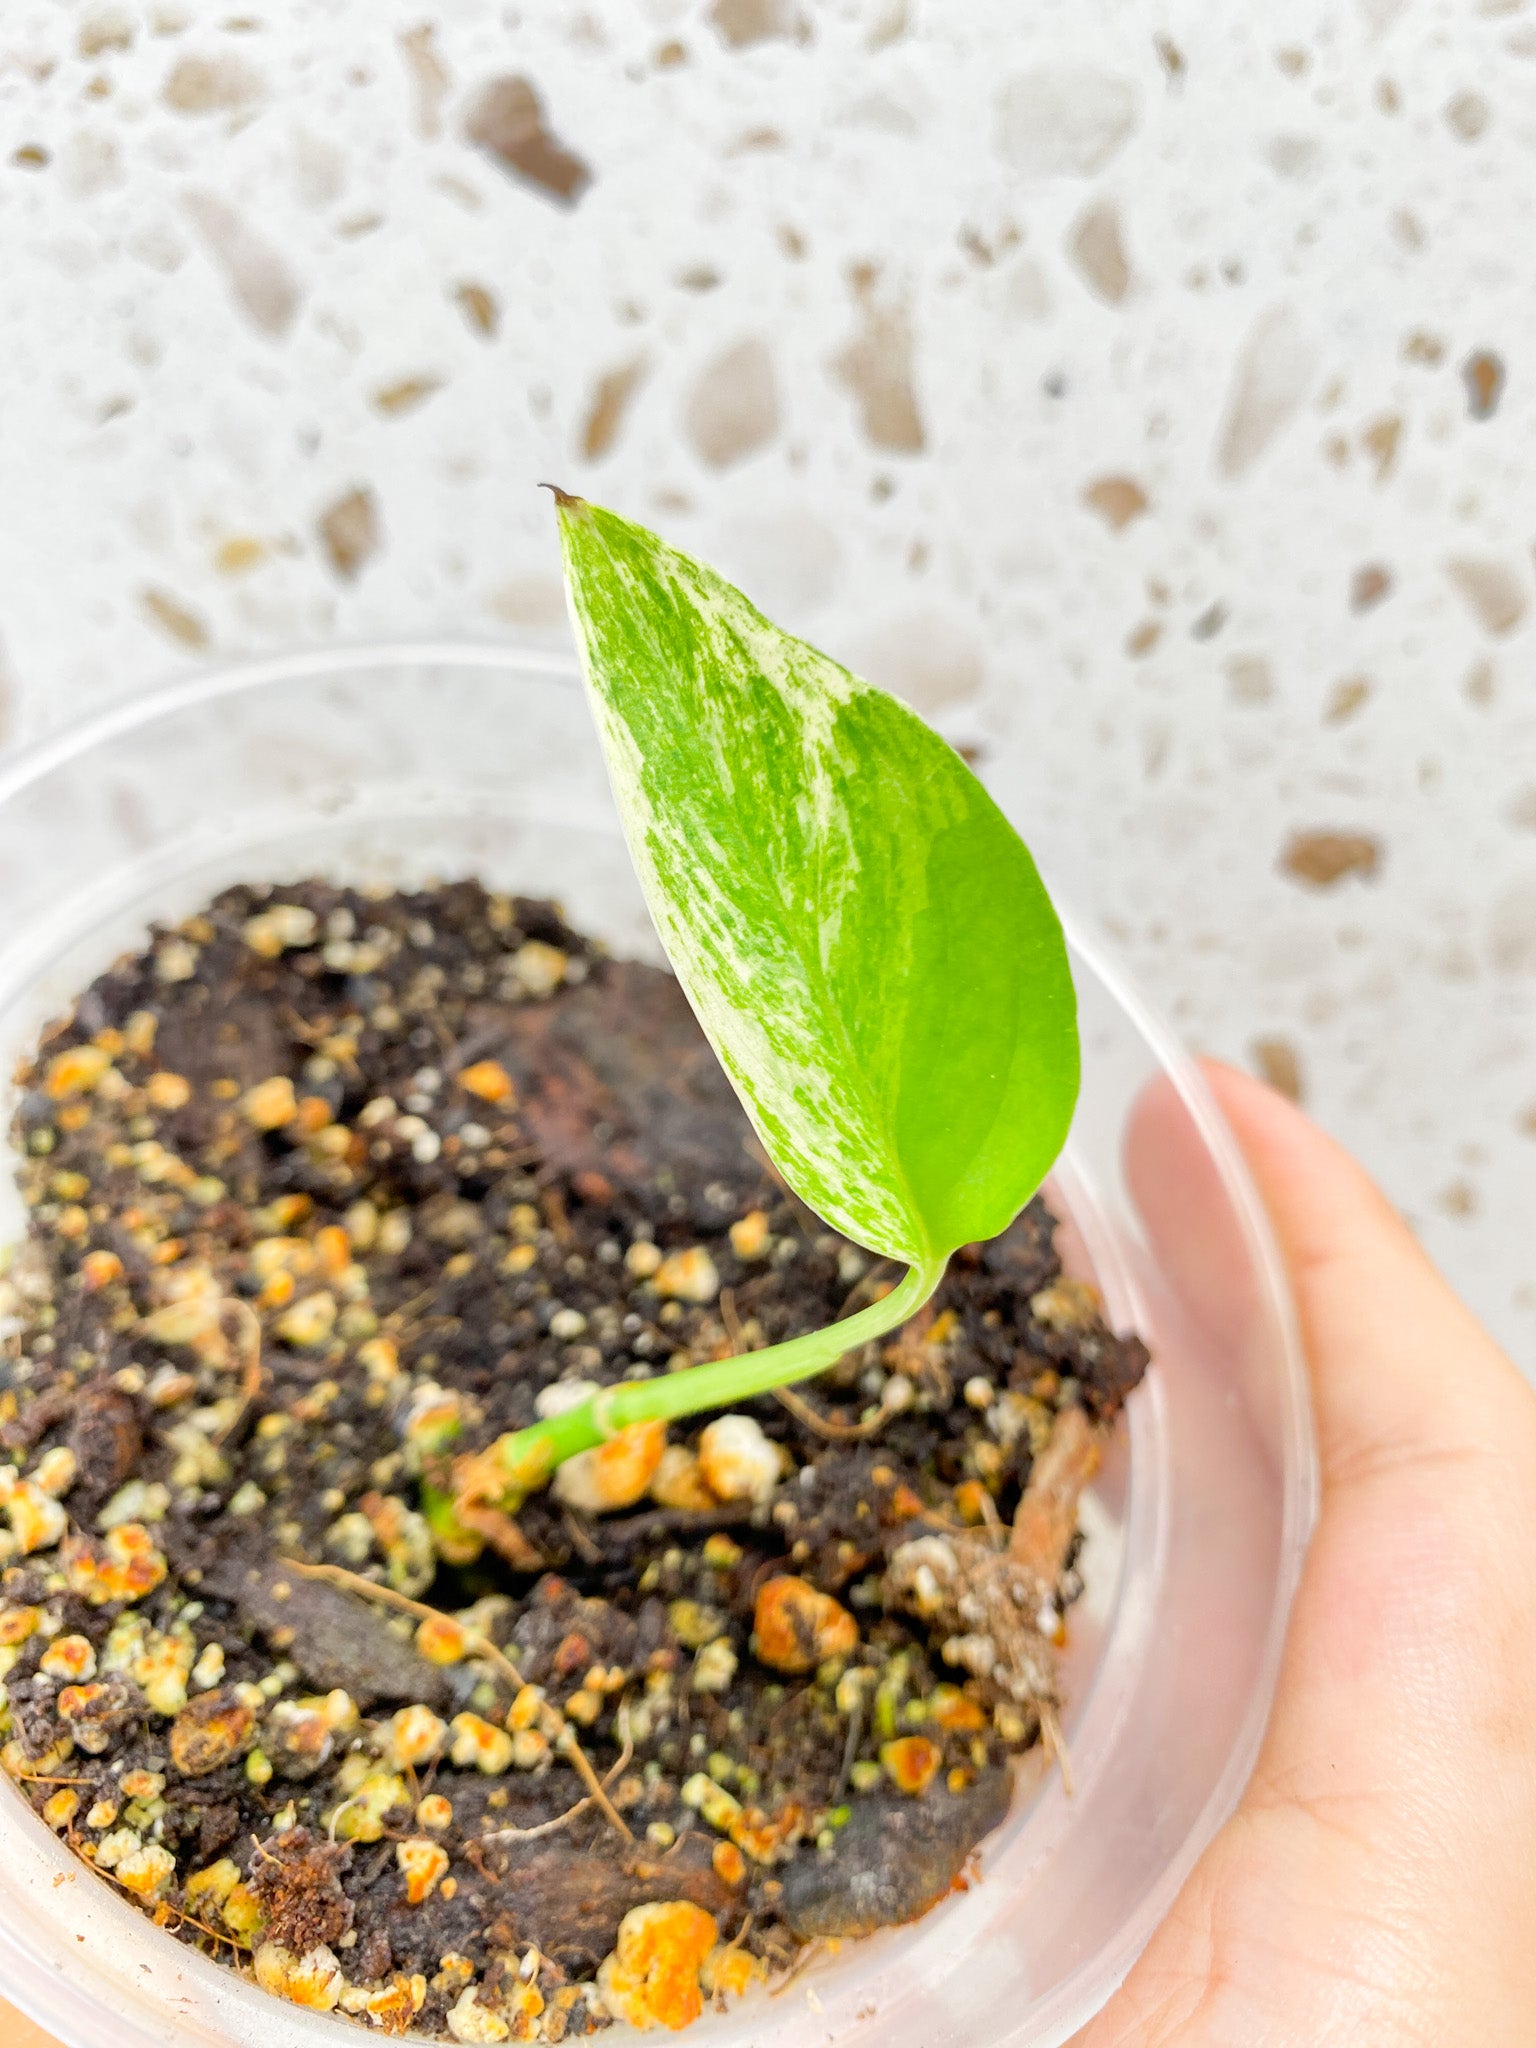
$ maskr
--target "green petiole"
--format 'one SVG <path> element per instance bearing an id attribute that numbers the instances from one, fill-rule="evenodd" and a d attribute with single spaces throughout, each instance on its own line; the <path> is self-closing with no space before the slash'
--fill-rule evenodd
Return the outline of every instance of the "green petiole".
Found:
<path id="1" fill-rule="evenodd" d="M 913 1315 L 936 1290 L 948 1260 L 941 1259 L 929 1265 L 912 1267 L 889 1294 L 847 1319 L 763 1350 L 688 1368 L 657 1379 L 621 1383 L 560 1414 L 496 1440 L 486 1455 L 486 1464 L 498 1466 L 507 1483 L 501 1505 L 511 1513 L 568 1458 L 597 1447 L 631 1424 L 672 1420 L 708 1410 L 725 1409 L 825 1371 L 844 1354 L 889 1332 Z"/>

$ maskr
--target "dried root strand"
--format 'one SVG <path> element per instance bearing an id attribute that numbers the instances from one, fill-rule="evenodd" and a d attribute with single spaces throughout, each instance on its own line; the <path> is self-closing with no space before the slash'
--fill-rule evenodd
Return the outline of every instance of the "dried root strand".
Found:
<path id="1" fill-rule="evenodd" d="M 792 1986 L 801 1976 L 827 1949 L 827 1943 L 818 1937 L 807 1941 L 794 1956 L 783 1973 L 769 1984 L 767 1996 L 779 1997 Z"/>
<path id="2" fill-rule="evenodd" d="M 588 1565 L 600 1565 L 603 1560 L 603 1553 L 581 1522 L 579 1517 L 567 1506 L 562 1511 L 562 1521 L 573 1547 Z"/>
<path id="3" fill-rule="evenodd" d="M 793 1416 L 816 1435 L 833 1442 L 862 1441 L 871 1437 L 891 1419 L 888 1411 L 882 1408 L 873 1415 L 857 1424 L 838 1423 L 822 1415 L 798 1394 L 788 1387 L 780 1387 L 773 1390 L 776 1398 Z"/>
<path id="4" fill-rule="evenodd" d="M 440 1610 L 410 1598 L 391 1588 L 335 1565 L 310 1563 L 285 1557 L 279 1560 L 283 1567 L 305 1576 L 321 1580 L 365 1598 L 370 1598 L 425 1620 L 442 1620 Z M 524 1682 L 521 1674 L 499 1646 L 484 1634 L 460 1624 L 467 1649 L 495 1664 L 516 1690 L 520 1690 Z"/>
<path id="5" fill-rule="evenodd" d="M 1051 1703 L 1040 1703 L 1038 1707 L 1043 1745 L 1048 1756 L 1060 1772 L 1064 1794 L 1069 1800 L 1075 1796 L 1075 1784 L 1068 1747 L 1056 1708 Z"/>
<path id="6" fill-rule="evenodd" d="M 722 1323 L 731 1347 L 730 1356 L 742 1356 L 748 1349 L 745 1332 L 738 1313 L 734 1290 L 725 1286 L 720 1292 L 718 1303 Z"/>
<path id="7" fill-rule="evenodd" d="M 736 1933 L 720 1953 L 719 1961 L 721 1965 L 746 1942 L 754 1923 L 755 1913 L 749 1910 Z M 720 1979 L 724 1972 L 717 1972 L 717 1986 L 712 1999 L 712 2009 L 717 2013 L 724 2013 L 729 2009 L 730 1999 Z"/>
<path id="8" fill-rule="evenodd" d="M 899 1332 L 886 1354 L 906 1376 L 916 1383 L 933 1389 L 941 1408 L 948 1408 L 953 1398 L 952 1377 L 928 1341 L 937 1317 L 936 1305 L 930 1299 Z"/>
<path id="9" fill-rule="evenodd" d="M 260 1394 L 263 1380 L 261 1321 L 250 1303 L 237 1297 L 226 1297 L 219 1303 L 219 1318 L 233 1317 L 240 1332 L 242 1355 L 242 1378 L 239 1405 L 230 1420 L 214 1439 L 216 1445 L 228 1442 L 242 1425 Z"/>
<path id="10" fill-rule="evenodd" d="M 1001 1531 L 925 1534 L 900 1545 L 891 1557 L 884 1584 L 894 1602 L 945 1631 L 944 1657 L 982 1682 L 994 1698 L 1035 1713 L 1059 1760 L 1066 1755 L 1053 1714 L 1060 1701 L 1059 1673 L 1050 1610 L 1076 1526 L 1079 1498 L 1098 1465 L 1099 1445 L 1083 1412 L 1069 1408 L 1058 1417 L 1051 1438 L 1032 1469 L 1006 1549 L 997 1547 Z"/>
<path id="11" fill-rule="evenodd" d="M 528 1828 L 500 1828 L 488 1832 L 480 1839 L 487 1843 L 504 1843 L 529 1841 L 562 1829 L 595 1802 L 591 1791 L 555 1818 Z M 606 1799 L 606 1790 L 626 1769 L 634 1754 L 634 1746 L 626 1700 L 621 1702 L 617 1717 L 622 1739 L 620 1755 L 598 1784 L 597 1793 L 606 1813 L 627 1839 L 633 1839 L 631 1832 Z M 576 1744 L 577 1754 L 590 1771 L 590 1764 Z"/>
<path id="12" fill-rule="evenodd" d="M 455 1496 L 452 1511 L 465 1529 L 481 1538 L 517 1572 L 533 1573 L 543 1569 L 548 1561 L 527 1539 L 514 1518 L 499 1508 L 467 1496 Z"/>
<path id="13" fill-rule="evenodd" d="M 503 1827 L 488 1831 L 480 1838 L 480 1842 L 486 1844 L 520 1843 L 537 1839 L 562 1829 L 589 1807 L 591 1803 L 590 1797 L 584 1796 L 560 1814 L 547 1821 L 527 1828 Z"/>
<path id="14" fill-rule="evenodd" d="M 557 1752 L 568 1756 L 587 1790 L 589 1801 L 597 1806 L 608 1822 L 625 1840 L 633 1841 L 633 1834 L 608 1797 L 604 1782 L 600 1779 L 569 1723 L 556 1742 Z"/>
<path id="15" fill-rule="evenodd" d="M 1100 1443 L 1083 1411 L 1072 1406 L 1059 1414 L 1044 1450 L 1036 1460 L 1016 1511 L 1009 1551 L 1013 1561 L 1034 1575 L 1049 1592 L 1060 1577 L 1076 1528 L 1080 1497 L 1100 1467 Z"/>

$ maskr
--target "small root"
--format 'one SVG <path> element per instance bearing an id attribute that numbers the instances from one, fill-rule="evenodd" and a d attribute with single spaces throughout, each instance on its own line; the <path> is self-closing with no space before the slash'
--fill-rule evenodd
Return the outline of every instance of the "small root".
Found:
<path id="1" fill-rule="evenodd" d="M 482 1842 L 492 1843 L 529 1841 L 562 1829 L 594 1803 L 594 1793 L 590 1792 L 553 1819 L 528 1828 L 502 1828 L 490 1831 L 480 1838 Z M 633 1839 L 630 1832 L 606 1799 L 606 1787 L 621 1774 L 633 1757 L 634 1747 L 626 1702 L 621 1702 L 618 1718 L 623 1744 L 619 1757 L 596 1787 L 596 1797 L 608 1815 L 626 1838 Z M 572 1745 L 579 1760 L 576 1766 L 580 1775 L 582 1764 L 590 1772 L 591 1766 L 572 1737 Z"/>
<path id="2" fill-rule="evenodd" d="M 568 1723 L 556 1743 L 557 1751 L 568 1756 L 586 1788 L 590 1799 L 598 1808 L 612 1827 L 626 1840 L 633 1841 L 633 1834 L 608 1797 L 607 1792 L 571 1727 Z"/>
<path id="3" fill-rule="evenodd" d="M 1054 1705 L 1041 1701 L 1037 1705 L 1043 1742 L 1050 1760 L 1060 1772 L 1064 1794 L 1069 1800 L 1075 1796 L 1075 1783 L 1068 1747 Z"/>
<path id="4" fill-rule="evenodd" d="M 519 1843 L 533 1840 L 562 1829 L 591 1805 L 590 1797 L 583 1797 L 562 1813 L 552 1819 L 529 1828 L 506 1827 L 488 1831 L 479 1840 L 485 1844 Z"/>
<path id="5" fill-rule="evenodd" d="M 343 1813 L 350 1807 L 359 1804 L 362 1794 L 355 1794 L 342 1802 L 333 1810 L 327 1829 L 328 1839 L 333 1846 L 336 1841 L 336 1827 Z"/>
<path id="6" fill-rule="evenodd" d="M 983 1522 L 998 1551 L 1008 1548 L 1008 1531 L 989 1492 L 984 1487 L 981 1491 L 980 1504 Z"/>
<path id="7" fill-rule="evenodd" d="M 745 1354 L 748 1348 L 743 1327 L 737 1309 L 734 1290 L 728 1287 L 721 1289 L 718 1302 L 721 1317 L 731 1349 L 729 1356 L 740 1356 Z"/>
<path id="8" fill-rule="evenodd" d="M 561 1247 L 567 1247 L 573 1242 L 574 1237 L 561 1192 L 554 1187 L 546 1187 L 540 1194 L 540 1203 L 548 1227 Z"/>
<path id="9" fill-rule="evenodd" d="M 493 1870 L 486 1861 L 483 1851 L 483 1841 L 504 1838 L 509 1834 L 520 1835 L 525 1831 L 499 1831 L 497 1835 L 471 1839 L 463 1847 L 462 1856 L 487 1882 L 499 1886 L 503 1881 L 502 1876 Z"/>
<path id="10" fill-rule="evenodd" d="M 177 1928 L 190 1925 L 217 1944 L 227 1944 L 238 1954 L 252 1954 L 251 1945 L 229 1932 L 218 1930 L 208 1923 L 180 1909 L 171 1908 Z"/>
<path id="11" fill-rule="evenodd" d="M 822 1415 L 790 1388 L 780 1387 L 773 1390 L 776 1398 L 803 1425 L 828 1441 L 840 1442 L 868 1440 L 891 1419 L 890 1412 L 881 1407 L 874 1415 L 856 1424 L 835 1423 Z"/>
<path id="12" fill-rule="evenodd" d="M 802 1947 L 783 1974 L 768 1987 L 768 1996 L 778 1997 L 788 1990 L 825 1948 L 825 1943 L 819 1938 L 813 1938 Z"/>
<path id="13" fill-rule="evenodd" d="M 171 1905 L 169 1901 L 161 1900 L 157 1906 L 152 1918 L 155 1925 L 165 1928 L 191 1926 L 217 1944 L 227 1944 L 238 1954 L 251 1954 L 250 1945 L 229 1932 L 217 1929 L 181 1908 Z M 106 1876 L 137 1900 L 139 1895 L 133 1892 L 118 1879 L 114 1873 L 98 1866 L 99 1874 Z"/>
<path id="14" fill-rule="evenodd" d="M 285 1569 L 292 1569 L 305 1576 L 319 1579 L 366 1598 L 371 1598 L 425 1620 L 440 1620 L 444 1618 L 441 1611 L 339 1566 L 309 1563 L 285 1557 L 279 1560 Z M 523 1677 L 501 1648 L 488 1637 L 460 1623 L 467 1648 L 495 1663 L 516 1690 L 522 1690 Z"/>
<path id="15" fill-rule="evenodd" d="M 575 1550 L 589 1566 L 603 1563 L 603 1553 L 574 1513 L 567 1507 L 562 1510 L 563 1524 Z"/>
<path id="16" fill-rule="evenodd" d="M 933 1510 L 925 1510 L 918 1519 L 926 1525 L 938 1529 L 950 1537 L 965 1540 L 976 1540 L 976 1531 L 974 1527 L 955 1523 Z"/>
<path id="17" fill-rule="evenodd" d="M 935 1305 L 931 1300 L 922 1306 L 908 1323 L 901 1328 L 887 1352 L 887 1359 L 916 1384 L 930 1389 L 941 1411 L 952 1404 L 954 1393 L 952 1377 L 928 1342 L 928 1335 L 936 1319 Z"/>
<path id="18" fill-rule="evenodd" d="M 434 1289 L 428 1288 L 411 1297 L 385 1317 L 381 1326 L 384 1330 L 402 1332 L 409 1326 L 416 1311 L 434 1299 Z"/>
<path id="19" fill-rule="evenodd" d="M 245 1421 L 261 1390 L 263 1373 L 262 1360 L 262 1326 L 251 1304 L 237 1297 L 227 1297 L 220 1302 L 219 1317 L 221 1324 L 226 1316 L 233 1316 L 241 1332 L 243 1353 L 240 1404 L 231 1420 L 212 1440 L 218 1445 L 228 1442 Z"/>
<path id="20" fill-rule="evenodd" d="M 844 1320 L 866 1297 L 872 1302 L 890 1289 L 881 1285 L 896 1263 L 888 1259 L 880 1259 L 850 1289 L 833 1318 L 834 1322 Z"/>
<path id="21" fill-rule="evenodd" d="M 754 1923 L 755 1915 L 752 1911 L 747 1911 L 741 1926 L 720 1954 L 721 1963 L 744 1944 Z M 713 1995 L 712 2008 L 717 2014 L 729 2010 L 729 1995 L 721 1983 Z"/>
<path id="22" fill-rule="evenodd" d="M 602 1782 L 605 1788 L 623 1773 L 634 1757 L 634 1744 L 627 1698 L 622 1698 L 615 1718 L 621 1737 L 621 1748 L 619 1756 L 604 1776 Z"/>
<path id="23" fill-rule="evenodd" d="M 1097 1471 L 1100 1460 L 1100 1443 L 1082 1409 L 1074 1407 L 1059 1412 L 1046 1446 L 1035 1461 L 1015 1515 L 1009 1549 L 1012 1560 L 1033 1575 L 1043 1588 L 1053 1588 L 1060 1576 L 1077 1527 L 1080 1496 Z"/>
<path id="24" fill-rule="evenodd" d="M 481 1538 L 514 1570 L 524 1574 L 544 1570 L 547 1561 L 525 1536 L 515 1519 L 500 1508 L 475 1498 L 476 1486 L 482 1483 L 471 1473 L 464 1493 L 455 1495 L 452 1502 L 453 1513 L 464 1529 Z M 463 1460 L 461 1464 L 471 1465 L 473 1460 Z M 457 1479 L 457 1465 L 453 1477 Z"/>

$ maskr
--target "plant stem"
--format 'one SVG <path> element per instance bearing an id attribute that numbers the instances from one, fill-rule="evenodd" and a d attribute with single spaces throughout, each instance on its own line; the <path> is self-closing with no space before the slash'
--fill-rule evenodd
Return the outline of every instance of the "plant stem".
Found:
<path id="1" fill-rule="evenodd" d="M 459 1520 L 453 1495 L 428 1481 L 424 1481 L 421 1488 L 421 1511 L 431 1531 L 438 1554 L 450 1565 L 459 1565 L 474 1562 L 484 1547 L 484 1538 L 469 1529 Z"/>
<path id="2" fill-rule="evenodd" d="M 560 1414 L 498 1439 L 484 1456 L 506 1476 L 507 1494 L 502 1505 L 511 1513 L 568 1458 L 598 1446 L 632 1424 L 670 1420 L 711 1409 L 727 1408 L 825 1371 L 847 1352 L 884 1334 L 909 1318 L 935 1291 L 948 1261 L 912 1267 L 891 1292 L 851 1317 L 771 1347 L 675 1372 L 656 1379 L 621 1383 Z"/>

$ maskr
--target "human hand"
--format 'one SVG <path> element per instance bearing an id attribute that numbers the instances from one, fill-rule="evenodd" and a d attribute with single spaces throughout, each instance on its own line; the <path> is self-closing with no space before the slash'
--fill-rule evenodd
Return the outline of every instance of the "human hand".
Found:
<path id="1" fill-rule="evenodd" d="M 0 1998 L 0 2042 L 7 2048 L 58 2048 L 54 2039 Z"/>
<path id="2" fill-rule="evenodd" d="M 1446 1286 L 1377 1189 L 1351 1159 L 1276 1094 L 1214 1064 L 1206 1074 L 1256 1179 L 1292 1280 L 1308 1357 L 1323 1473 L 1321 1514 L 1295 1599 L 1273 1716 L 1241 1807 L 1212 1842 L 1123 1987 L 1072 2048 L 1533 2048 L 1536 2026 L 1536 1395 Z"/>

